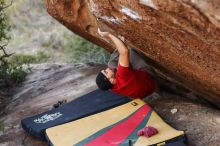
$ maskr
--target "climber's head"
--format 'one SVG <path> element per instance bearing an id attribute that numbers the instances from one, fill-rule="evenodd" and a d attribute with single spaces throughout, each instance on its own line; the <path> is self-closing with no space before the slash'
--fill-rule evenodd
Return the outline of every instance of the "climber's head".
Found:
<path id="1" fill-rule="evenodd" d="M 107 69 L 101 71 L 97 76 L 96 79 L 96 83 L 98 87 L 102 90 L 107 90 L 112 88 L 114 84 L 115 85 L 116 84 L 115 73 L 112 69 L 108 68 L 105 68 Z"/>

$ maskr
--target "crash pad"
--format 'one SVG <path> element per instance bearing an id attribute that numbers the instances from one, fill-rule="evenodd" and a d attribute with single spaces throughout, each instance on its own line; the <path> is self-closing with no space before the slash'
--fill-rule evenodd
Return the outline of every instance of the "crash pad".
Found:
<path id="1" fill-rule="evenodd" d="M 169 141 L 173 142 L 177 141 L 184 142 L 184 132 L 176 130 L 170 126 L 161 119 L 156 112 L 152 110 L 150 106 L 140 99 L 136 99 L 127 103 L 103 112 L 98 113 L 78 120 L 57 126 L 47 129 L 46 132 L 47 139 L 51 146 L 88 146 L 114 146 L 118 145 L 123 146 L 130 146 L 128 145 L 136 146 L 140 146 L 162 144 L 169 143 Z M 159 133 L 149 138 L 142 136 L 137 136 L 137 131 L 146 126 L 151 126 L 157 129 Z"/>
<path id="2" fill-rule="evenodd" d="M 44 112 L 40 114 L 25 118 L 21 122 L 23 129 L 33 136 L 42 140 L 46 140 L 45 137 L 45 131 L 46 129 L 51 127 L 69 122 L 81 118 L 104 111 L 111 108 L 121 105 L 130 101 L 131 101 L 131 98 L 129 97 L 122 96 L 118 94 L 116 94 L 110 91 L 107 91 L 95 90 L 72 101 L 60 107 Z"/>

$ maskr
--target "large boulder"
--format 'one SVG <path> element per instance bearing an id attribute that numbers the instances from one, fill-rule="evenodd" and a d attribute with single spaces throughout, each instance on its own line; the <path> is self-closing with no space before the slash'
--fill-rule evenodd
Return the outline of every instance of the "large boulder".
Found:
<path id="1" fill-rule="evenodd" d="M 220 1 L 216 0 L 64 0 L 46 0 L 49 14 L 75 33 L 78 34 L 92 42 L 101 46 L 111 52 L 115 47 L 106 40 L 100 37 L 97 33 L 98 26 L 103 30 L 109 31 L 116 35 L 120 35 L 124 37 L 127 45 L 136 49 L 144 54 L 145 58 L 157 73 L 159 77 L 164 77 L 193 91 L 202 97 L 220 107 Z"/>

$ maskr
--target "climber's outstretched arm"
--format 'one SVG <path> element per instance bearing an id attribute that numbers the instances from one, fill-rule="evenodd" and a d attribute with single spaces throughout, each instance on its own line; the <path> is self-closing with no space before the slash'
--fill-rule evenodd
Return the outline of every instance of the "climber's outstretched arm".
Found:
<path id="1" fill-rule="evenodd" d="M 100 35 L 109 39 L 113 41 L 112 42 L 115 44 L 117 51 L 118 49 L 119 55 L 119 64 L 124 67 L 129 67 L 129 53 L 128 49 L 125 45 L 121 40 L 110 33 L 108 32 L 101 32 L 99 29 L 98 31 Z"/>

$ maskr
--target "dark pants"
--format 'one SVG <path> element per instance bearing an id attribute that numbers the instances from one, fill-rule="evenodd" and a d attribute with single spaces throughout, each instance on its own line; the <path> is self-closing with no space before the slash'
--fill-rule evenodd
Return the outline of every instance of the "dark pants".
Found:
<path id="1" fill-rule="evenodd" d="M 140 70 L 146 70 L 146 72 L 149 68 L 148 64 L 146 63 L 144 59 L 140 57 L 134 49 L 129 49 L 129 59 L 130 65 L 133 69 Z M 118 66 L 119 53 L 117 49 L 115 49 L 115 51 L 111 54 L 110 59 L 108 63 L 108 67 L 112 69 L 116 70 Z"/>

